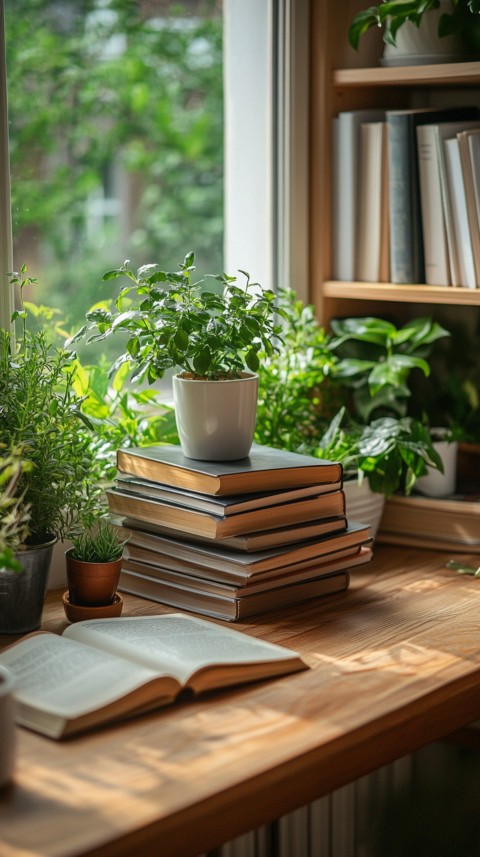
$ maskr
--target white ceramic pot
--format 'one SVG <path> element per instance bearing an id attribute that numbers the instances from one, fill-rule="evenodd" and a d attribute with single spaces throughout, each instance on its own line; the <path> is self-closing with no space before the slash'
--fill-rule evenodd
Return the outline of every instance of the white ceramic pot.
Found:
<path id="1" fill-rule="evenodd" d="M 15 741 L 14 708 L 13 694 L 14 682 L 12 675 L 6 668 L 0 666 L 0 788 L 9 783 L 13 775 L 14 767 Z"/>
<path id="2" fill-rule="evenodd" d="M 343 488 L 346 500 L 346 513 L 348 522 L 355 521 L 370 525 L 372 540 L 376 536 L 379 526 L 385 503 L 385 495 L 371 491 L 367 478 L 360 482 L 356 479 L 351 479 L 344 482 Z"/>
<path id="3" fill-rule="evenodd" d="M 441 8 L 427 11 L 423 16 L 419 28 L 412 22 L 405 22 L 396 33 L 396 46 L 385 44 L 381 65 L 387 66 L 397 66 L 439 63 L 460 61 L 465 58 L 465 51 L 461 38 L 458 34 L 439 38 L 438 33 L 438 25 L 440 16 L 445 12 L 450 12 L 453 8 L 452 0 L 441 0 Z"/>
<path id="4" fill-rule="evenodd" d="M 415 489 L 425 495 L 433 497 L 445 497 L 454 494 L 456 489 L 457 465 L 458 443 L 445 440 L 438 440 L 432 444 L 442 460 L 444 471 L 443 475 L 440 471 L 433 468 L 428 468 L 428 475 L 420 477 L 415 481 Z"/>
<path id="5" fill-rule="evenodd" d="M 193 459 L 217 461 L 241 459 L 248 456 L 253 440 L 255 428 L 258 391 L 258 375 L 245 373 L 243 377 L 237 379 L 213 381 L 209 380 L 197 380 L 176 375 L 173 379 L 173 389 L 176 421 L 181 447 L 185 456 Z"/>

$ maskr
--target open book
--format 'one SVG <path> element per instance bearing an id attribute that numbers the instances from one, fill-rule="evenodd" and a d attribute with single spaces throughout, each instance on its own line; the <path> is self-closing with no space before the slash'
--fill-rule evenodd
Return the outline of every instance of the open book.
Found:
<path id="1" fill-rule="evenodd" d="M 88 620 L 71 625 L 60 635 L 48 632 L 34 632 L 0 653 L 0 661 L 15 677 L 16 722 L 52 738 L 62 738 L 95 726 L 172 703 L 184 688 L 196 693 L 306 669 L 306 665 L 296 652 L 205 620 L 175 613 L 155 616 Z"/>

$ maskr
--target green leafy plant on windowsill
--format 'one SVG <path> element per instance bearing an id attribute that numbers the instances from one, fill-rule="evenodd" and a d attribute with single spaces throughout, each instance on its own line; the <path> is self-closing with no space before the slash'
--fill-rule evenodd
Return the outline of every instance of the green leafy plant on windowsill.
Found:
<path id="1" fill-rule="evenodd" d="M 260 353 L 273 354 L 281 329 L 275 319 L 275 294 L 252 282 L 248 273 L 242 272 L 246 280 L 244 287 L 236 286 L 236 278 L 226 274 L 206 275 L 221 284 L 222 291 L 205 289 L 205 279 L 193 283 L 194 253 L 189 252 L 177 272 L 163 272 L 157 264 L 146 264 L 134 272 L 126 261 L 120 268 L 104 273 L 104 281 L 122 278 L 134 284 L 124 286 L 117 297 L 113 311 L 104 306 L 94 308 L 86 315 L 88 323 L 67 343 L 68 347 L 86 337 L 88 342 L 101 341 L 120 331 L 127 335 L 126 350 L 114 363 L 111 370 L 113 375 L 124 363 L 132 369 L 131 381 L 153 383 L 162 378 L 168 369 L 178 369 L 190 376 L 214 381 L 240 377 L 245 368 L 255 372 L 259 369 Z"/>

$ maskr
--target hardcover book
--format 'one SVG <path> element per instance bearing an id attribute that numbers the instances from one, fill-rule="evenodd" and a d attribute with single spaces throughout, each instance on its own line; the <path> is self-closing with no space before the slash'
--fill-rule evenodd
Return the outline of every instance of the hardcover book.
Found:
<path id="1" fill-rule="evenodd" d="M 322 495 L 262 509 L 257 509 L 228 516 L 222 516 L 183 507 L 158 500 L 132 495 L 110 488 L 106 493 L 110 511 L 114 515 L 127 516 L 141 521 L 168 526 L 181 532 L 217 539 L 261 531 L 267 529 L 274 529 L 298 523 L 345 514 L 345 499 L 343 491 L 339 490 Z"/>
<path id="2" fill-rule="evenodd" d="M 360 215 L 358 229 L 356 280 L 370 282 L 388 281 L 389 277 L 389 269 L 387 265 L 389 257 L 388 247 L 389 241 L 388 214 L 388 204 L 386 126 L 385 122 L 361 124 L 361 158 L 359 204 Z"/>
<path id="3" fill-rule="evenodd" d="M 185 687 L 195 694 L 210 690 L 294 672 L 309 668 L 295 651 L 204 620 L 175 613 L 165 615 L 89 620 L 70 625 L 61 636 L 50 632 L 36 632 L 15 643 L 0 653 L 0 663 L 12 673 L 15 679 L 15 710 L 17 723 L 52 738 L 63 738 L 96 726 L 171 704 Z"/>
<path id="4" fill-rule="evenodd" d="M 458 139 L 446 139 L 444 143 L 446 163 L 447 183 L 451 205 L 453 232 L 453 240 L 459 267 L 460 286 L 471 288 L 477 287 L 472 241 L 468 216 L 466 193 Z"/>
<path id="5" fill-rule="evenodd" d="M 269 579 L 243 586 L 234 586 L 205 579 L 201 580 L 184 573 L 147 565 L 140 562 L 126 561 L 122 568 L 119 588 L 124 591 L 172 606 L 204 614 L 229 621 L 234 621 L 263 612 L 290 606 L 299 602 L 342 591 L 349 587 L 349 571 L 370 561 L 372 557 L 372 548 L 364 547 L 339 551 L 337 556 L 309 566 L 301 571 L 287 571 Z"/>
<path id="6" fill-rule="evenodd" d="M 161 500 L 188 508 L 209 512 L 222 517 L 243 512 L 277 505 L 341 489 L 342 483 L 338 482 L 321 485 L 309 485 L 298 488 L 264 493 L 233 495 L 209 495 L 177 488 L 148 480 L 119 473 L 116 482 L 116 487 L 122 492 L 149 498 Z"/>
<path id="7" fill-rule="evenodd" d="M 349 584 L 349 576 L 347 571 L 329 574 L 310 580 L 305 580 L 271 589 L 266 592 L 259 592 L 243 598 L 224 595 L 201 588 L 188 586 L 186 582 L 174 582 L 152 577 L 135 571 L 127 564 L 121 574 L 120 586 L 121 590 L 171 606 L 204 614 L 212 617 L 234 622 L 263 612 L 290 606 L 300 602 L 346 590 Z"/>
<path id="8" fill-rule="evenodd" d="M 281 573 L 296 571 L 338 556 L 339 552 L 345 550 L 357 550 L 359 546 L 371 541 L 370 526 L 349 521 L 348 528 L 344 531 L 293 545 L 285 545 L 272 549 L 254 553 L 240 552 L 225 547 L 223 542 L 209 546 L 155 535 L 141 530 L 131 530 L 129 540 L 124 549 L 124 561 L 138 561 L 176 571 L 183 571 L 193 576 L 236 585 L 247 585 Z"/>
<path id="9" fill-rule="evenodd" d="M 345 514 L 337 516 L 284 527 L 225 538 L 221 540 L 221 545 L 238 551 L 255 552 L 316 538 L 345 530 L 348 524 Z M 169 537 L 178 538 L 179 533 L 177 529 L 163 524 L 158 524 L 129 517 L 123 517 L 112 516 L 113 523 L 128 530 L 136 530 Z M 211 538 L 197 534 L 187 533 L 182 533 L 182 537 L 187 543 L 191 542 L 209 545 L 214 543 Z"/>
<path id="10" fill-rule="evenodd" d="M 208 462 L 185 458 L 179 446 L 171 445 L 121 449 L 117 452 L 117 469 L 123 473 L 195 492 L 216 495 L 271 492 L 289 488 L 297 488 L 309 485 L 341 482 L 343 473 L 341 464 L 295 453 L 254 444 L 248 458 L 230 462 Z"/>

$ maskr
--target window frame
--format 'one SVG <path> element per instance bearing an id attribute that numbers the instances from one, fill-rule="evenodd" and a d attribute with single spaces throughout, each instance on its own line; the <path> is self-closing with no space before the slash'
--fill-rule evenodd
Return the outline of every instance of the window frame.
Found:
<path id="1" fill-rule="evenodd" d="M 14 307 L 14 298 L 13 291 L 8 274 L 12 271 L 13 261 L 12 217 L 11 206 L 9 152 L 8 125 L 8 104 L 5 47 L 5 32 L 4 1 L 0 0 L 0 326 L 7 331 L 11 325 L 11 319 Z"/>
<path id="2" fill-rule="evenodd" d="M 260 4 L 255 0 L 224 0 L 225 186 L 225 263 L 227 272 L 234 272 L 240 267 L 247 270 L 266 287 L 292 287 L 305 302 L 309 296 L 309 51 L 310 0 L 273 0 Z"/>
<path id="3" fill-rule="evenodd" d="M 309 120 L 309 40 L 310 0 L 224 0 L 225 184 L 225 233 L 224 247 L 225 269 L 230 272 L 244 267 L 263 285 L 271 288 L 292 287 L 307 302 L 309 295 L 309 242 L 308 238 L 309 184 L 308 134 Z M 0 1 L 0 326 L 5 329 L 10 328 L 15 296 L 7 278 L 13 264 L 8 129 L 8 100 L 5 49 L 4 1 Z"/>

